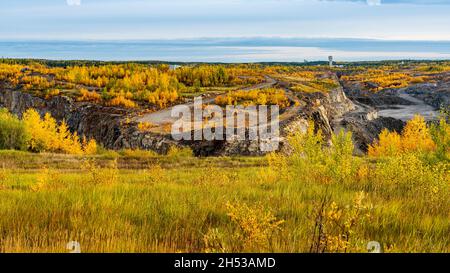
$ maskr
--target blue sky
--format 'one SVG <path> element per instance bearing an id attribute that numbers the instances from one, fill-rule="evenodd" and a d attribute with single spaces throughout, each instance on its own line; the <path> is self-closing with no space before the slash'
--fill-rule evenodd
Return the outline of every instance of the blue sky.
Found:
<path id="1" fill-rule="evenodd" d="M 37 39 L 68 40 L 87 39 L 110 40 L 133 39 L 166 39 L 212 37 L 273 37 L 372 38 L 398 40 L 450 40 L 450 0 L 298 0 L 1 0 L 0 5 L 0 39 L 6 40 L 23 39 Z"/>

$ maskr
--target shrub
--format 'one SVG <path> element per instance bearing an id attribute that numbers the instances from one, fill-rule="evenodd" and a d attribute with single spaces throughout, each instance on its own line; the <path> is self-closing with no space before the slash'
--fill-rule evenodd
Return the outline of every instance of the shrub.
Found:
<path id="1" fill-rule="evenodd" d="M 137 107 L 136 103 L 131 100 L 128 99 L 121 95 L 118 96 L 110 100 L 107 104 L 107 105 L 112 106 L 121 106 L 127 108 L 135 108 Z"/>
<path id="2" fill-rule="evenodd" d="M 450 158 L 450 125 L 447 121 L 446 118 L 441 118 L 439 124 L 435 124 L 431 126 L 430 131 L 432 138 L 436 145 L 436 155 L 438 159 L 443 160 L 449 160 Z"/>
<path id="3" fill-rule="evenodd" d="M 94 140 L 87 141 L 83 136 L 83 142 L 81 142 L 77 132 L 71 133 L 67 125 L 63 120 L 59 126 L 55 120 L 48 112 L 42 120 L 37 110 L 29 109 L 23 114 L 23 122 L 27 132 L 30 136 L 27 142 L 28 149 L 35 152 L 51 152 L 71 154 L 92 154 L 96 153 L 97 146 Z"/>
<path id="4" fill-rule="evenodd" d="M 174 146 L 171 146 L 168 151 L 167 154 L 167 156 L 172 157 L 194 157 L 193 152 L 190 148 L 186 147 L 182 148 Z"/>
<path id="5" fill-rule="evenodd" d="M 347 252 L 351 245 L 352 241 L 351 240 L 355 232 L 356 227 L 362 224 L 370 215 L 371 205 L 365 204 L 366 195 L 363 191 L 356 194 L 351 205 L 339 206 L 336 202 L 332 202 L 329 196 L 326 196 L 317 207 L 314 213 L 313 218 L 315 222 L 314 227 L 311 247 L 310 248 L 310 252 L 318 253 L 331 252 Z"/>
<path id="6" fill-rule="evenodd" d="M 45 93 L 45 99 L 49 99 L 55 96 L 58 96 L 60 94 L 60 90 L 58 89 L 49 89 L 51 90 L 47 90 Z"/>
<path id="7" fill-rule="evenodd" d="M 323 134 L 321 130 L 316 130 L 314 123 L 310 121 L 306 132 L 297 132 L 293 134 L 288 137 L 288 141 L 292 149 L 293 149 L 292 154 L 293 157 L 299 159 L 297 158 L 307 157 L 310 161 L 314 163 L 323 160 L 323 155 L 322 148 L 325 143 Z"/>
<path id="8" fill-rule="evenodd" d="M 390 156 L 395 156 L 401 153 L 401 137 L 398 133 L 394 132 L 390 132 L 385 128 L 379 136 L 379 141 L 374 144 L 369 146 L 368 152 L 369 156 L 373 157 Z"/>
<path id="9" fill-rule="evenodd" d="M 86 160 L 82 166 L 84 170 L 88 172 L 88 178 L 87 182 L 91 183 L 93 185 L 104 185 L 113 184 L 119 181 L 119 172 L 117 160 L 113 160 L 107 167 L 103 168 L 98 165 L 94 160 Z"/>
<path id="10" fill-rule="evenodd" d="M 281 230 L 281 226 L 284 222 L 284 220 L 278 220 L 271 211 L 259 205 L 252 207 L 245 204 L 235 204 L 227 203 L 226 207 L 228 211 L 227 215 L 229 216 L 231 220 L 238 228 L 233 241 L 238 242 L 237 251 L 243 251 L 268 250 L 272 236 L 276 231 Z"/>
<path id="11" fill-rule="evenodd" d="M 0 109 L 0 149 L 8 149 L 25 150 L 29 139 L 29 136 L 23 123 L 15 116 L 11 114 L 5 109 Z"/>
<path id="12" fill-rule="evenodd" d="M 408 122 L 402 133 L 402 147 L 405 152 L 409 151 L 413 151 L 426 152 L 435 150 L 436 146 L 433 140 L 429 129 L 423 117 L 417 114 L 413 119 Z"/>
<path id="13" fill-rule="evenodd" d="M 407 123 L 401 135 L 399 135 L 395 132 L 389 132 L 388 130 L 384 130 L 380 135 L 378 141 L 369 147 L 368 153 L 371 157 L 394 156 L 404 153 L 413 152 L 418 152 L 420 153 L 433 151 L 436 149 L 436 145 L 434 141 L 431 133 L 423 117 L 417 115 Z"/>
<path id="14" fill-rule="evenodd" d="M 163 182 L 166 177 L 166 171 L 158 164 L 151 164 L 148 169 L 144 170 L 145 183 L 152 184 L 159 182 Z"/>
<path id="15" fill-rule="evenodd" d="M 30 133 L 30 138 L 28 142 L 28 146 L 29 150 L 36 152 L 40 152 L 45 151 L 46 147 L 50 147 L 51 138 L 53 138 L 55 132 L 47 130 L 49 126 L 44 124 L 38 112 L 33 109 L 28 109 L 23 115 L 23 120 L 26 130 Z"/>
<path id="16" fill-rule="evenodd" d="M 99 102 L 103 99 L 102 98 L 100 94 L 94 91 L 91 92 L 84 88 L 83 88 L 81 89 L 80 90 L 80 95 L 81 95 L 78 99 L 77 97 L 77 101 L 84 101 Z"/>
<path id="17" fill-rule="evenodd" d="M 324 151 L 325 141 L 321 130 L 316 131 L 313 122 L 310 122 L 306 132 L 298 132 L 288 137 L 289 146 L 293 149 L 288 161 L 292 165 L 291 172 L 295 179 L 301 179 L 307 181 L 315 181 L 319 180 L 327 184 L 330 180 L 326 173 L 327 170 L 326 161 L 328 155 Z"/>
<path id="18" fill-rule="evenodd" d="M 354 170 L 352 169 L 355 167 L 353 155 L 354 147 L 352 140 L 352 133 L 341 130 L 339 134 L 332 136 L 332 145 L 330 157 L 327 157 L 328 169 L 334 179 L 340 182 L 343 182 L 350 178 Z"/>
<path id="19" fill-rule="evenodd" d="M 93 155 L 98 153 L 98 147 L 96 141 L 92 139 L 88 141 L 87 141 L 86 137 L 83 137 L 83 143 L 82 141 L 83 150 L 84 154 L 89 155 Z"/>

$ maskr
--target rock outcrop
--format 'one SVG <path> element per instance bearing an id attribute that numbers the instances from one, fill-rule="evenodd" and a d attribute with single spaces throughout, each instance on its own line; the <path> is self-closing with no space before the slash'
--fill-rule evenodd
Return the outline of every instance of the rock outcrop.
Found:
<path id="1" fill-rule="evenodd" d="M 373 120 L 366 120 L 362 118 L 347 118 L 343 119 L 342 123 L 343 127 L 347 130 L 352 132 L 354 142 L 357 153 L 363 153 L 367 152 L 369 145 L 373 143 L 377 139 L 379 135 L 384 129 L 388 129 L 390 131 L 395 131 L 400 133 L 403 129 L 405 124 L 403 121 L 397 119 L 386 117 L 381 117 Z"/>
<path id="2" fill-rule="evenodd" d="M 303 109 L 305 114 L 308 119 L 313 121 L 316 129 L 320 129 L 326 138 L 330 139 L 334 131 L 334 125 L 343 118 L 343 116 L 355 110 L 356 108 L 355 104 L 349 99 L 347 97 L 342 87 L 340 86 L 337 88 L 332 90 L 328 93 L 303 93 L 299 95 L 302 101 L 306 102 L 307 106 Z"/>
<path id="3" fill-rule="evenodd" d="M 432 106 L 437 109 L 450 109 L 450 82 L 439 82 L 441 83 L 415 85 L 405 89 L 405 92 L 412 96 L 422 100 L 426 103 Z"/>
<path id="4" fill-rule="evenodd" d="M 95 104 L 83 102 L 77 102 L 68 97 L 62 96 L 58 96 L 47 100 L 24 92 L 11 90 L 2 90 L 0 93 L 0 107 L 5 107 L 14 114 L 20 117 L 28 108 L 34 108 L 42 115 L 48 112 L 58 121 L 66 120 L 70 130 L 86 137 L 94 139 L 108 149 L 138 148 L 156 151 L 160 153 L 165 153 L 174 142 L 167 136 L 141 132 L 136 128 L 135 124 L 127 124 L 127 117 L 135 115 L 136 111 L 113 107 L 107 107 Z"/>

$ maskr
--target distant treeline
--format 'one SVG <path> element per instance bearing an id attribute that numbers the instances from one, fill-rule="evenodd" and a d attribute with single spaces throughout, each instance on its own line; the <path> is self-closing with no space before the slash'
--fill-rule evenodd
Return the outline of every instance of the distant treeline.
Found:
<path id="1" fill-rule="evenodd" d="M 147 65 L 159 65 L 163 64 L 168 65 L 178 65 L 191 66 L 195 65 L 206 64 L 201 62 L 177 62 L 155 61 L 150 60 L 146 61 L 108 61 L 86 60 L 58 60 L 36 59 L 26 59 L 4 58 L 0 58 L 0 63 L 26 65 L 34 63 L 37 63 L 51 67 L 82 66 L 95 66 L 108 65 L 127 64 L 131 63 Z M 370 66 L 397 65 L 402 63 L 410 65 L 425 64 L 444 64 L 450 62 L 447 60 L 387 60 L 385 61 L 374 61 L 334 62 L 338 65 L 351 66 Z M 322 61 L 305 61 L 303 62 L 266 62 L 243 63 L 241 64 L 251 65 L 249 64 L 264 66 L 305 66 L 326 65 L 330 62 Z M 233 64 L 216 62 L 207 64 L 218 65 L 231 66 L 235 64 Z"/>

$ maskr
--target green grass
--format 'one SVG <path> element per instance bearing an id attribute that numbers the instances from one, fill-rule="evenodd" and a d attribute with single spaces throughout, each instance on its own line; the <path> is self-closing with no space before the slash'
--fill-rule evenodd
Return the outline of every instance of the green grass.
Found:
<path id="1" fill-rule="evenodd" d="M 366 164 L 374 168 L 368 176 L 358 177 L 356 172 L 342 180 L 335 178 L 330 182 L 326 178 L 329 173 L 308 173 L 301 163 L 291 163 L 284 169 L 285 158 L 279 158 L 268 165 L 265 158 L 177 158 L 159 157 L 137 159 L 132 164 L 128 158 L 119 155 L 117 170 L 111 158 L 98 156 L 89 159 L 97 161 L 95 168 L 86 168 L 83 157 L 46 154 L 33 154 L 20 152 L 2 151 L 0 155 L 0 164 L 7 165 L 0 172 L 0 252 L 67 252 L 65 247 L 68 241 L 79 241 L 83 252 L 204 252 L 219 243 L 228 251 L 308 252 L 312 243 L 316 211 L 320 200 L 325 194 L 342 207 L 353 206 L 355 195 L 362 190 L 368 195 L 365 204 L 370 205 L 370 217 L 360 221 L 352 230 L 348 252 L 364 252 L 368 241 L 379 241 L 389 252 L 450 252 L 450 228 L 448 203 L 422 197 L 416 189 L 404 190 L 405 185 L 394 180 L 384 181 L 395 169 L 372 163 L 360 158 L 354 158 L 353 164 Z M 250 208 L 239 222 L 231 220 L 228 204 L 232 204 L 243 210 L 242 204 Z M 258 206 L 278 220 L 284 220 L 280 230 L 270 228 L 269 223 L 259 219 L 265 214 L 259 211 Z M 424 182 L 430 182 L 429 171 L 424 169 L 420 173 L 425 176 Z M 448 183 L 442 196 L 448 202 Z M 242 229 L 244 225 L 251 226 L 250 233 Z M 416 162 L 412 161 L 411 170 L 417 169 Z M 387 172 L 385 176 L 380 177 L 381 171 Z M 221 251 L 216 246 L 211 251 Z M 260 243 L 254 238 L 262 238 Z"/>
<path id="2" fill-rule="evenodd" d="M 40 169 L 45 166 L 55 169 L 66 170 L 76 170 L 81 168 L 80 162 L 86 159 L 95 160 L 99 166 L 106 166 L 113 161 L 117 160 L 119 169 L 145 169 L 154 164 L 158 164 L 165 168 L 169 169 L 183 167 L 189 168 L 194 167 L 203 168 L 212 165 L 223 168 L 261 166 L 266 165 L 266 161 L 262 158 L 258 157 L 218 157 L 198 158 L 171 156 L 162 156 L 151 152 L 117 151 L 105 151 L 98 155 L 85 156 L 45 153 L 40 154 L 11 150 L 0 150 L 0 168 L 13 169 Z"/>

